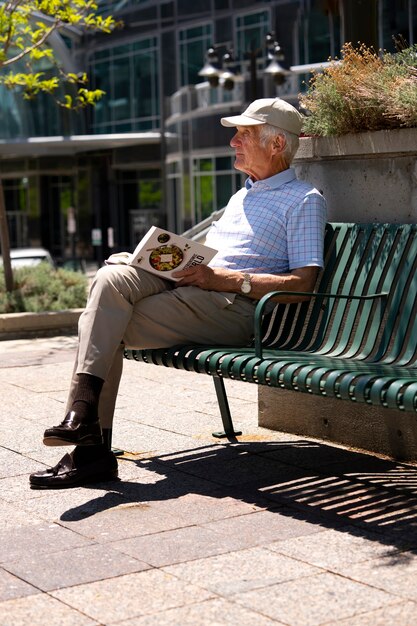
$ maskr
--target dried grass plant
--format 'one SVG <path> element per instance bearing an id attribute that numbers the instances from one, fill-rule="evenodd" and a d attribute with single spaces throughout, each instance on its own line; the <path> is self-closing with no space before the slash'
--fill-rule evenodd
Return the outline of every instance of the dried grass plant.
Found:
<path id="1" fill-rule="evenodd" d="M 326 136 L 360 132 L 365 131 L 417 126 L 417 45 L 405 49 L 395 54 L 385 53 L 378 54 L 372 49 L 361 44 L 356 48 L 349 42 L 342 47 L 341 61 L 334 60 L 323 72 L 313 74 L 306 94 L 300 96 L 300 103 L 309 113 L 303 128 L 305 134 Z"/>

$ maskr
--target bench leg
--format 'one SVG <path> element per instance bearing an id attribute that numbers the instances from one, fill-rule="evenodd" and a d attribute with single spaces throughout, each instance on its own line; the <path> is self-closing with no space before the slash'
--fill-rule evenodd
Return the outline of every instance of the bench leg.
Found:
<path id="1" fill-rule="evenodd" d="M 217 432 L 213 432 L 212 435 L 217 438 L 235 437 L 243 433 L 240 431 L 235 431 L 234 428 L 230 411 L 224 383 L 223 379 L 216 375 L 213 375 L 213 379 L 222 420 L 224 428 L 224 431 Z"/>
<path id="2" fill-rule="evenodd" d="M 103 438 L 103 442 L 104 444 L 107 449 L 112 451 L 116 456 L 120 456 L 124 454 L 124 451 L 120 449 L 112 447 L 112 429 L 103 429 L 102 432 Z"/>

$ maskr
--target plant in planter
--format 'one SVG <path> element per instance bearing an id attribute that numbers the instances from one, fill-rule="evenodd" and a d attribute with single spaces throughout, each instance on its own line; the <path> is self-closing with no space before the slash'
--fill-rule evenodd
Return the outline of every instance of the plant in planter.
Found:
<path id="1" fill-rule="evenodd" d="M 333 62 L 320 73 L 315 73 L 311 79 L 307 93 L 300 96 L 300 105 L 309 112 L 302 129 L 305 134 L 326 136 L 369 131 L 417 126 L 417 45 L 406 48 L 395 54 L 386 53 L 378 55 L 374 50 L 361 44 L 356 48 L 350 43 L 346 43 L 342 49 L 341 61 Z"/>
<path id="2" fill-rule="evenodd" d="M 4 276 L 0 271 L 0 313 L 36 312 L 49 311 L 57 311 L 74 308 L 81 308 L 85 306 L 87 294 L 87 277 L 83 274 L 77 272 L 61 269 L 56 270 L 46 263 L 42 263 L 35 267 L 23 267 L 15 271 L 15 289 L 11 293 L 5 291 Z"/>

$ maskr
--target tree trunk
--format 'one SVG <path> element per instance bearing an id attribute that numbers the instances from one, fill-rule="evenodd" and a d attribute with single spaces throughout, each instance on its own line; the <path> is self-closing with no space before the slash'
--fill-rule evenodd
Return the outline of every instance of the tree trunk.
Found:
<path id="1" fill-rule="evenodd" d="M 3 260 L 3 265 L 5 280 L 6 291 L 10 293 L 13 291 L 13 275 L 11 266 L 9 233 L 7 219 L 2 180 L 0 178 L 0 236 L 1 252 Z"/>

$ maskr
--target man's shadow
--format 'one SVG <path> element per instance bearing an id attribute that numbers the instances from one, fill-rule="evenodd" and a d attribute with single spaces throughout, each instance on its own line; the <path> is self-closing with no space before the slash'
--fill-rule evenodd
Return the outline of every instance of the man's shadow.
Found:
<path id="1" fill-rule="evenodd" d="M 123 458 L 120 463 L 133 463 L 138 467 L 139 481 L 149 478 L 151 482 L 113 481 L 90 486 L 96 489 L 107 491 L 104 495 L 65 512 L 61 517 L 62 521 L 75 522 L 123 504 L 173 500 L 192 493 L 219 499 L 228 497 L 285 515 L 329 528 L 353 526 L 359 531 L 370 531 L 375 540 L 402 548 L 417 547 L 417 467 L 306 440 L 294 442 L 245 442 L 205 445 L 191 449 L 143 458 Z"/>

